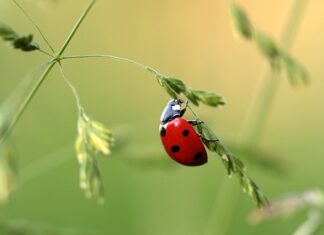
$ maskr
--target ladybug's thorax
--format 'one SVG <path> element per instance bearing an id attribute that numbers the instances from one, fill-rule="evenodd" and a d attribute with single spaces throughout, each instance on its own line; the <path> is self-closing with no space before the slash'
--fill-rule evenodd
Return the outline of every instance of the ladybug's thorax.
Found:
<path id="1" fill-rule="evenodd" d="M 169 122 L 176 118 L 181 116 L 181 101 L 176 99 L 172 99 L 174 100 L 169 101 L 167 105 L 164 109 L 162 113 L 161 118 L 160 117 L 161 124 L 164 124 Z"/>

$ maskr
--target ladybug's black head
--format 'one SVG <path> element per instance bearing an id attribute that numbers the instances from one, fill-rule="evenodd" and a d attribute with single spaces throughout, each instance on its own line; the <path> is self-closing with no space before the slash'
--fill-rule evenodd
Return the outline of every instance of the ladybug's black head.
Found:
<path id="1" fill-rule="evenodd" d="M 162 114 L 161 117 L 160 121 L 163 123 L 166 123 L 172 120 L 177 117 L 181 117 L 183 113 L 181 111 L 181 105 L 183 102 L 182 100 L 178 99 L 173 99 L 169 101 Z"/>

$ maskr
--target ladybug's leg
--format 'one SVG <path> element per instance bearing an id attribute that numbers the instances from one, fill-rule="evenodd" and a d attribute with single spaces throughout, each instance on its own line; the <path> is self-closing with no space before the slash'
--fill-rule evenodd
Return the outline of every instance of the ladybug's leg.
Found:
<path id="1" fill-rule="evenodd" d="M 193 126 L 194 126 L 204 123 L 203 121 L 199 120 L 188 120 L 188 123 L 192 125 Z"/>
<path id="2" fill-rule="evenodd" d="M 219 139 L 208 139 L 199 134 L 197 135 L 203 140 L 207 142 L 219 142 Z"/>
<path id="3" fill-rule="evenodd" d="M 180 112 L 180 117 L 182 117 L 185 113 L 187 109 L 189 103 L 188 100 L 185 102 L 185 106 Z"/>
<path id="4" fill-rule="evenodd" d="M 186 110 L 186 107 L 184 108 L 180 111 L 180 117 L 181 117 L 185 114 Z"/>

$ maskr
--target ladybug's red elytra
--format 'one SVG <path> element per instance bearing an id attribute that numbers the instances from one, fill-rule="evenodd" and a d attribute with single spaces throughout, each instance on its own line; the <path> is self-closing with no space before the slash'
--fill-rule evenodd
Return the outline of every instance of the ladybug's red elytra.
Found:
<path id="1" fill-rule="evenodd" d="M 190 120 L 188 121 L 182 118 L 186 110 L 188 102 L 186 102 L 186 106 L 181 110 L 181 105 L 183 101 L 179 99 L 171 99 L 168 103 L 163 112 L 161 116 L 160 123 L 160 134 L 163 145 L 166 151 L 171 158 L 181 164 L 188 166 L 199 166 L 203 164 L 207 163 L 207 154 L 204 146 L 199 136 L 193 126 L 199 123 L 195 120 Z"/>

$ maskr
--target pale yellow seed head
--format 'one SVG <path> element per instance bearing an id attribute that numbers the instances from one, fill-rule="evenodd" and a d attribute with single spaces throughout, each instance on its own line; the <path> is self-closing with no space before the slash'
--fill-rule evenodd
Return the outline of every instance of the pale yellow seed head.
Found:
<path id="1" fill-rule="evenodd" d="M 109 155 L 110 153 L 109 146 L 107 142 L 103 139 L 99 137 L 99 136 L 92 132 L 89 135 L 89 141 L 91 146 L 97 151 L 102 153 L 106 155 Z"/>

